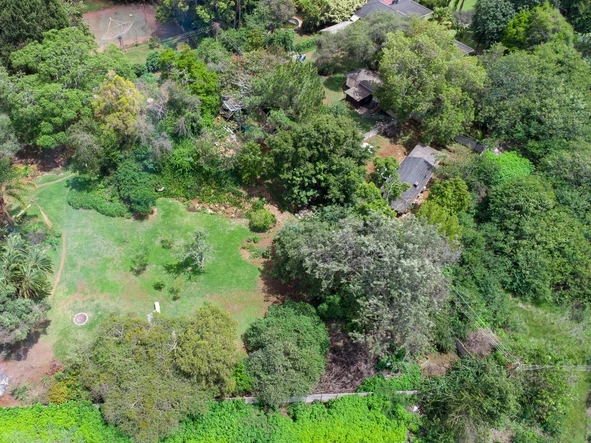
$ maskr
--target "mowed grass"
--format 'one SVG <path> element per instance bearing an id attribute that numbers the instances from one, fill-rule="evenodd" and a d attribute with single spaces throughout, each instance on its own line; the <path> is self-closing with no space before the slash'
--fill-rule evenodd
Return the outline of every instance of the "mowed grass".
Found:
<path id="1" fill-rule="evenodd" d="M 373 118 L 362 115 L 352 108 L 350 104 L 345 101 L 345 96 L 344 89 L 346 78 L 345 74 L 337 74 L 327 77 L 321 77 L 323 82 L 323 87 L 325 91 L 325 96 L 324 103 L 328 106 L 334 106 L 342 102 L 347 106 L 347 112 L 350 117 L 357 122 L 362 133 L 366 133 L 375 127 L 376 122 Z"/>
<path id="2" fill-rule="evenodd" d="M 66 202 L 68 188 L 66 180 L 39 189 L 34 196 L 57 230 L 62 232 L 66 240 L 66 258 L 60 282 L 52 299 L 47 339 L 53 344 L 56 356 L 61 359 L 78 343 L 89 339 L 101 320 L 110 313 L 129 313 L 145 318 L 154 308 L 154 302 L 158 301 L 163 315 L 175 316 L 188 315 L 208 300 L 226 309 L 238 323 L 240 334 L 256 318 L 264 314 L 267 304 L 259 289 L 259 269 L 242 258 L 239 247 L 250 234 L 242 222 L 227 219 L 217 215 L 202 213 L 189 213 L 181 203 L 163 198 L 157 201 L 157 213 L 146 221 L 106 217 L 94 211 L 73 209 Z M 166 269 L 168 265 L 174 265 L 177 261 L 172 250 L 162 247 L 161 239 L 169 238 L 178 246 L 198 227 L 207 231 L 213 250 L 213 256 L 204 273 L 191 278 L 184 274 L 177 276 Z M 145 272 L 136 277 L 131 271 L 133 257 L 144 248 L 148 253 L 148 266 Z M 74 326 L 72 318 L 78 312 L 88 313 L 89 321 L 85 326 Z M 60 262 L 61 248 L 51 252 L 56 271 Z M 174 302 L 170 287 L 180 287 L 180 299 Z M 156 281 L 163 281 L 166 287 L 159 292 L 153 286 Z"/>
<path id="3" fill-rule="evenodd" d="M 140 44 L 125 48 L 124 52 L 128 59 L 133 63 L 146 64 L 147 55 L 155 49 L 149 49 L 148 42 Z"/>

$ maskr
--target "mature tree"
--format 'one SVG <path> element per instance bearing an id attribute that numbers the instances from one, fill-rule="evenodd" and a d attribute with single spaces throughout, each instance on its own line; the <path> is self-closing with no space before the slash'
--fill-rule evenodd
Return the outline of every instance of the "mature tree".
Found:
<path id="1" fill-rule="evenodd" d="M 488 222 L 480 228 L 499 259 L 499 264 L 505 273 L 504 284 L 507 289 L 524 298 L 548 301 L 562 301 L 566 299 L 588 299 L 587 288 L 591 280 L 591 247 L 585 239 L 585 230 L 579 221 L 558 206 L 555 195 L 549 184 L 542 180 L 537 176 L 524 176 L 505 181 L 491 189 L 487 209 Z"/>
<path id="2" fill-rule="evenodd" d="M 207 239 L 208 235 L 203 229 L 196 229 L 191 236 L 191 240 L 182 245 L 182 249 L 178 252 L 178 257 L 183 266 L 190 269 L 195 272 L 203 272 L 208 261 L 210 261 L 212 249 L 211 245 Z"/>
<path id="3" fill-rule="evenodd" d="M 132 82 L 121 77 L 111 71 L 107 75 L 99 90 L 93 103 L 94 116 L 102 122 L 106 130 L 113 131 L 123 137 L 129 137 L 133 135 L 135 131 L 135 125 L 138 119 L 139 113 L 142 107 L 143 97 Z"/>
<path id="4" fill-rule="evenodd" d="M 17 170 L 12 167 L 10 158 L 4 157 L 0 157 L 0 220 L 10 226 L 14 226 L 14 221 L 10 213 L 11 205 L 16 204 L 24 208 L 26 204 L 23 198 L 24 193 L 32 184 L 25 181 L 19 174 Z"/>
<path id="5" fill-rule="evenodd" d="M 91 392 L 96 400 L 103 402 L 102 412 L 107 422 L 116 425 L 139 441 L 156 442 L 173 431 L 181 420 L 190 414 L 195 414 L 204 410 L 206 399 L 210 398 L 198 384 L 194 383 L 191 379 L 180 374 L 174 362 L 174 350 L 185 327 L 184 321 L 163 318 L 159 315 L 155 315 L 150 322 L 143 319 L 131 317 L 118 317 L 113 315 L 106 318 L 99 327 L 94 341 L 81 354 L 80 380 Z"/>
<path id="6" fill-rule="evenodd" d="M 421 390 L 420 400 L 422 409 L 428 421 L 427 427 L 429 436 L 433 441 L 487 441 L 491 428 L 505 425 L 517 410 L 517 389 L 509 378 L 505 368 L 492 359 L 461 359 L 447 376 L 430 378 L 427 382 L 427 386 Z"/>
<path id="7" fill-rule="evenodd" d="M 279 234 L 275 242 L 275 266 L 280 277 L 293 282 L 320 302 L 319 310 L 324 316 L 340 318 L 349 322 L 355 338 L 367 343 L 374 355 L 382 356 L 403 347 L 414 353 L 425 348 L 431 332 L 432 317 L 441 307 L 447 293 L 447 282 L 442 270 L 456 260 L 457 254 L 435 228 L 410 217 L 403 221 L 376 215 L 364 219 L 349 218 L 330 223 L 313 219 L 286 226 Z"/>
<path id="8" fill-rule="evenodd" d="M 444 29 L 433 23 L 423 22 L 413 22 L 411 32 L 408 36 L 399 31 L 391 35 L 385 45 L 380 63 L 380 75 L 383 81 L 377 92 L 377 96 L 385 109 L 390 109 L 404 119 L 415 117 L 422 121 L 423 132 L 426 138 L 440 142 L 446 142 L 462 132 L 474 120 L 474 95 L 482 88 L 486 73 L 478 64 L 476 59 L 464 56 L 454 43 L 452 38 Z"/>
<path id="9" fill-rule="evenodd" d="M 283 110 L 288 117 L 299 120 L 309 115 L 320 108 L 325 94 L 319 77 L 315 68 L 310 63 L 301 63 L 297 61 L 292 61 L 273 68 L 253 82 L 251 95 L 248 99 L 248 106 L 254 109 L 273 110 Z"/>
<path id="10" fill-rule="evenodd" d="M 357 190 L 355 194 L 355 212 L 362 216 L 367 216 L 374 212 L 389 216 L 394 216 L 395 214 L 389 204 L 389 200 L 383 196 L 382 191 L 376 187 L 376 185 L 372 182 L 362 182 Z M 400 193 L 391 196 L 395 198 L 402 193 L 402 189 L 400 188 Z"/>
<path id="11" fill-rule="evenodd" d="M 342 203 L 350 202 L 365 174 L 362 166 L 371 154 L 360 147 L 361 138 L 353 121 L 343 116 L 338 117 L 328 114 L 320 114 L 312 117 L 304 123 L 296 124 L 271 136 L 267 142 L 273 166 L 269 168 L 273 177 L 277 177 L 285 189 L 285 198 L 296 207 L 319 204 Z"/>
<path id="12" fill-rule="evenodd" d="M 553 7 L 548 3 L 531 9 L 519 12 L 508 24 L 503 35 L 502 43 L 510 49 L 528 49 L 540 44 L 552 41 L 558 41 L 568 45 L 572 45 L 574 40 L 574 33 L 572 28 L 562 15 L 559 10 Z"/>
<path id="13" fill-rule="evenodd" d="M 25 339 L 31 330 L 46 320 L 46 312 L 50 307 L 44 299 L 49 293 L 50 286 L 48 279 L 51 269 L 51 261 L 46 254 L 26 241 L 19 234 L 10 234 L 0 245 L 0 344 L 4 345 L 14 343 Z"/>
<path id="14" fill-rule="evenodd" d="M 326 0 L 327 6 L 323 20 L 325 23 L 338 23 L 350 19 L 354 12 L 367 2 L 364 0 Z"/>
<path id="15" fill-rule="evenodd" d="M 249 354 L 247 369 L 253 380 L 253 386 L 258 400 L 266 404 L 277 405 L 286 402 L 291 396 L 304 396 L 310 393 L 324 371 L 329 343 L 328 332 L 312 306 L 304 303 L 287 302 L 283 305 L 272 305 L 264 319 L 256 320 L 244 334 L 244 342 Z"/>
<path id="16" fill-rule="evenodd" d="M 131 69 L 131 63 L 119 49 L 112 45 L 106 48 L 105 52 L 97 53 L 97 46 L 93 37 L 88 35 L 78 28 L 66 28 L 61 30 L 52 30 L 45 33 L 42 42 L 32 43 L 11 55 L 12 69 L 31 74 L 38 74 L 39 80 L 43 83 L 56 83 L 67 89 L 92 89 L 99 85 L 106 73 L 111 69 L 119 75 L 130 79 L 134 76 Z"/>
<path id="17" fill-rule="evenodd" d="M 16 152 L 20 149 L 20 145 L 18 141 L 11 121 L 8 115 L 4 114 L 0 114 L 0 158 L 9 158 L 13 157 Z"/>
<path id="18" fill-rule="evenodd" d="M 262 26 L 268 29 L 273 30 L 280 27 L 288 20 L 296 14 L 296 9 L 293 0 L 259 0 L 256 4 L 254 11 L 245 19 L 248 27 Z"/>
<path id="19" fill-rule="evenodd" d="M 565 16 L 579 34 L 587 34 L 591 32 L 591 2 L 588 0 L 563 0 L 559 2 L 559 7 L 566 12 Z"/>
<path id="20" fill-rule="evenodd" d="M 409 186 L 407 183 L 401 182 L 397 173 L 399 166 L 398 161 L 393 157 L 388 157 L 384 158 L 380 157 L 375 157 L 373 161 L 374 170 L 369 177 L 372 183 L 381 190 L 383 195 L 386 200 L 391 200 L 396 198 L 404 192 Z"/>
<path id="21" fill-rule="evenodd" d="M 20 298 L 35 300 L 41 300 L 49 294 L 50 288 L 48 277 L 52 270 L 51 260 L 42 250 L 29 244 L 19 234 L 11 234 L 6 238 L 5 242 L 1 245 L 0 268 L 2 284 L 15 289 L 14 295 Z"/>
<path id="22" fill-rule="evenodd" d="M 376 12 L 363 19 L 359 20 L 342 30 L 334 34 L 324 33 L 317 38 L 317 58 L 316 62 L 321 72 L 331 73 L 337 70 L 359 67 L 376 67 L 381 49 L 386 41 L 387 34 L 400 30 L 408 29 L 408 21 L 396 14 Z"/>
<path id="23" fill-rule="evenodd" d="M 176 81 L 186 88 L 201 101 L 200 113 L 206 123 L 210 125 L 218 112 L 220 104 L 219 83 L 218 76 L 213 72 L 208 70 L 204 62 L 198 58 L 198 54 L 195 50 L 185 49 L 179 53 L 176 52 L 171 49 L 167 49 L 160 54 L 160 67 L 164 78 L 169 78 Z"/>
<path id="24" fill-rule="evenodd" d="M 552 43 L 538 46 L 533 54 L 520 51 L 504 56 L 493 50 L 485 60 L 488 77 L 485 92 L 481 101 L 478 119 L 488 128 L 491 136 L 509 145 L 521 149 L 529 157 L 540 158 L 552 151 L 566 148 L 571 141 L 588 138 L 591 131 L 591 113 L 589 89 L 591 82 L 591 68 L 581 58 L 579 53 L 572 47 Z"/>
<path id="25" fill-rule="evenodd" d="M 461 178 L 457 177 L 445 181 L 433 183 L 429 195 L 429 200 L 447 209 L 452 213 L 457 214 L 466 210 L 471 202 L 471 198 L 469 193 L 467 185 Z"/>
<path id="26" fill-rule="evenodd" d="M 474 31 L 474 35 L 477 41 L 486 48 L 501 40 L 504 32 L 508 24 L 515 14 L 514 6 L 510 0 L 478 0 L 476 3 L 472 25 Z"/>
<path id="27" fill-rule="evenodd" d="M 249 0 L 207 0 L 203 1 L 191 0 L 164 0 L 159 3 L 157 13 L 157 17 L 161 20 L 169 20 L 176 19 L 186 25 L 191 25 L 199 27 L 209 26 L 213 22 L 222 23 L 226 25 L 232 24 L 236 25 L 241 13 L 242 8 L 248 8 Z"/>
<path id="28" fill-rule="evenodd" d="M 11 57 L 15 68 L 24 73 L 11 76 L 0 70 L 0 97 L 6 105 L 15 130 L 23 142 L 46 148 L 53 148 L 67 143 L 67 130 L 70 125 L 81 118 L 89 118 L 93 115 L 90 103 L 96 88 L 109 70 L 115 71 L 118 75 L 127 77 L 133 76 L 130 63 L 118 48 L 111 46 L 102 53 L 96 53 L 95 42 L 75 27 L 46 32 L 41 43 L 34 42 L 13 53 Z"/>
<path id="29" fill-rule="evenodd" d="M 10 53 L 33 41 L 40 41 L 44 32 L 53 29 L 60 29 L 69 26 L 67 15 L 60 0 L 0 0 L 0 59 L 7 62 Z"/>
<path id="30" fill-rule="evenodd" d="M 212 392 L 216 396 L 232 393 L 235 386 L 235 381 L 233 377 L 233 371 L 239 360 L 235 341 L 237 324 L 226 312 L 217 307 L 210 305 L 206 305 L 191 316 L 185 329 L 178 339 L 178 344 L 174 351 L 174 360 L 179 369 L 196 383 L 202 389 Z"/>
<path id="31" fill-rule="evenodd" d="M 439 232 L 451 239 L 455 239 L 461 234 L 462 230 L 458 219 L 458 215 L 447 208 L 429 199 L 421 205 L 416 215 L 419 219 L 424 219 L 429 223 L 439 227 Z"/>

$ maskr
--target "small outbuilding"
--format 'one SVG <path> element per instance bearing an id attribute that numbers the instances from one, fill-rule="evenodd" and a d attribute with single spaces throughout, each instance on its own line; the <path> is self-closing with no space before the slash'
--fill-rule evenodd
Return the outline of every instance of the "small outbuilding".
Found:
<path id="1" fill-rule="evenodd" d="M 375 72 L 365 69 L 359 69 L 347 74 L 346 85 L 348 89 L 345 92 L 347 99 L 354 104 L 358 106 L 364 106 L 370 103 L 373 99 L 374 88 L 380 85 L 383 82 Z"/>
<path id="2" fill-rule="evenodd" d="M 435 169 L 439 163 L 439 152 L 428 146 L 419 143 L 402 162 L 397 172 L 401 181 L 409 184 L 411 187 L 391 203 L 391 207 L 399 214 L 404 214 L 409 210 L 426 187 L 433 175 Z"/>

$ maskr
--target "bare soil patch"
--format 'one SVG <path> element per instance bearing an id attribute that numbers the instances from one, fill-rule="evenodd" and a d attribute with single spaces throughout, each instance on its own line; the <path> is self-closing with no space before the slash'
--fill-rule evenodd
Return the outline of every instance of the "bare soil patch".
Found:
<path id="1" fill-rule="evenodd" d="M 123 46 L 142 43 L 146 41 L 152 36 L 156 36 L 162 39 L 175 36 L 183 32 L 176 24 L 170 23 L 159 23 L 156 19 L 156 9 L 154 5 L 146 4 L 138 4 L 134 5 L 121 5 L 105 9 L 89 12 L 83 15 L 84 20 L 88 23 L 91 32 L 95 35 L 95 39 L 100 49 L 109 44 L 119 44 L 118 40 L 101 40 L 109 28 L 110 17 L 118 22 L 131 22 L 133 23 L 130 29 L 123 37 Z"/>
<path id="2" fill-rule="evenodd" d="M 448 353 L 446 354 L 427 354 L 427 361 L 421 364 L 421 370 L 424 377 L 431 376 L 442 376 L 446 374 L 450 370 L 453 365 L 459 358 L 455 353 Z"/>
<path id="3" fill-rule="evenodd" d="M 364 379 L 376 374 L 375 366 L 365 346 L 358 343 L 354 343 L 348 335 L 342 331 L 339 325 L 334 324 L 329 327 L 330 336 L 331 340 L 330 349 L 327 359 L 326 371 L 322 376 L 313 393 L 330 393 L 355 392 Z"/>

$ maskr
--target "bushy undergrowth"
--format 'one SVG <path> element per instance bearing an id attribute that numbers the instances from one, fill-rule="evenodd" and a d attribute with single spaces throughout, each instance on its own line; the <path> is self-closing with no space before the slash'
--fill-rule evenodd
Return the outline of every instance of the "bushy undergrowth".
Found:
<path id="1" fill-rule="evenodd" d="M 65 404 L 44 406 L 38 404 L 34 406 L 13 408 L 0 408 L 0 443 L 52 442 L 118 443 L 127 443 L 131 441 L 114 428 L 105 424 L 99 411 L 89 403 L 80 403 L 70 402 Z"/>
<path id="2" fill-rule="evenodd" d="M 297 403 L 290 406 L 287 417 L 277 412 L 267 413 L 255 406 L 245 404 L 241 401 L 220 402 L 212 404 L 208 413 L 183 423 L 178 431 L 163 442 L 168 443 L 273 443 L 324 442 L 341 443 L 360 442 L 389 443 L 404 442 L 409 428 L 414 430 L 416 419 L 400 405 L 391 406 L 385 398 L 373 395 L 366 397 L 349 396 L 324 404 L 320 403 L 308 404 Z M 127 443 L 131 441 L 115 429 L 104 423 L 98 410 L 89 403 L 70 402 L 66 404 L 45 406 L 39 405 L 29 407 L 0 409 L 0 443 L 48 442 Z"/>
<path id="3" fill-rule="evenodd" d="M 326 404 L 316 403 L 309 405 L 299 403 L 291 405 L 288 409 L 289 417 L 276 413 L 267 414 L 256 408 L 239 401 L 216 403 L 206 415 L 185 423 L 176 435 L 166 440 L 166 443 L 203 443 L 207 442 L 226 443 L 239 443 L 320 442 L 343 443 L 357 442 L 392 443 L 406 441 L 407 426 L 414 421 L 412 415 L 398 405 L 393 418 L 389 418 L 382 412 L 389 407 L 388 401 L 378 396 L 359 397 L 355 396 L 348 396 Z"/>
<path id="4" fill-rule="evenodd" d="M 104 215 L 111 217 L 127 217 L 130 215 L 127 208 L 112 191 L 102 186 L 96 186 L 91 180 L 83 178 L 75 178 L 71 183 L 71 189 L 67 196 L 67 201 L 69 205 L 75 209 L 92 209 Z"/>
<path id="5" fill-rule="evenodd" d="M 356 392 L 364 392 L 401 391 L 418 389 L 421 385 L 423 381 L 419 365 L 413 364 L 400 364 L 394 363 L 395 367 L 392 371 L 392 377 L 386 378 L 382 373 L 369 378 L 365 379 Z"/>

